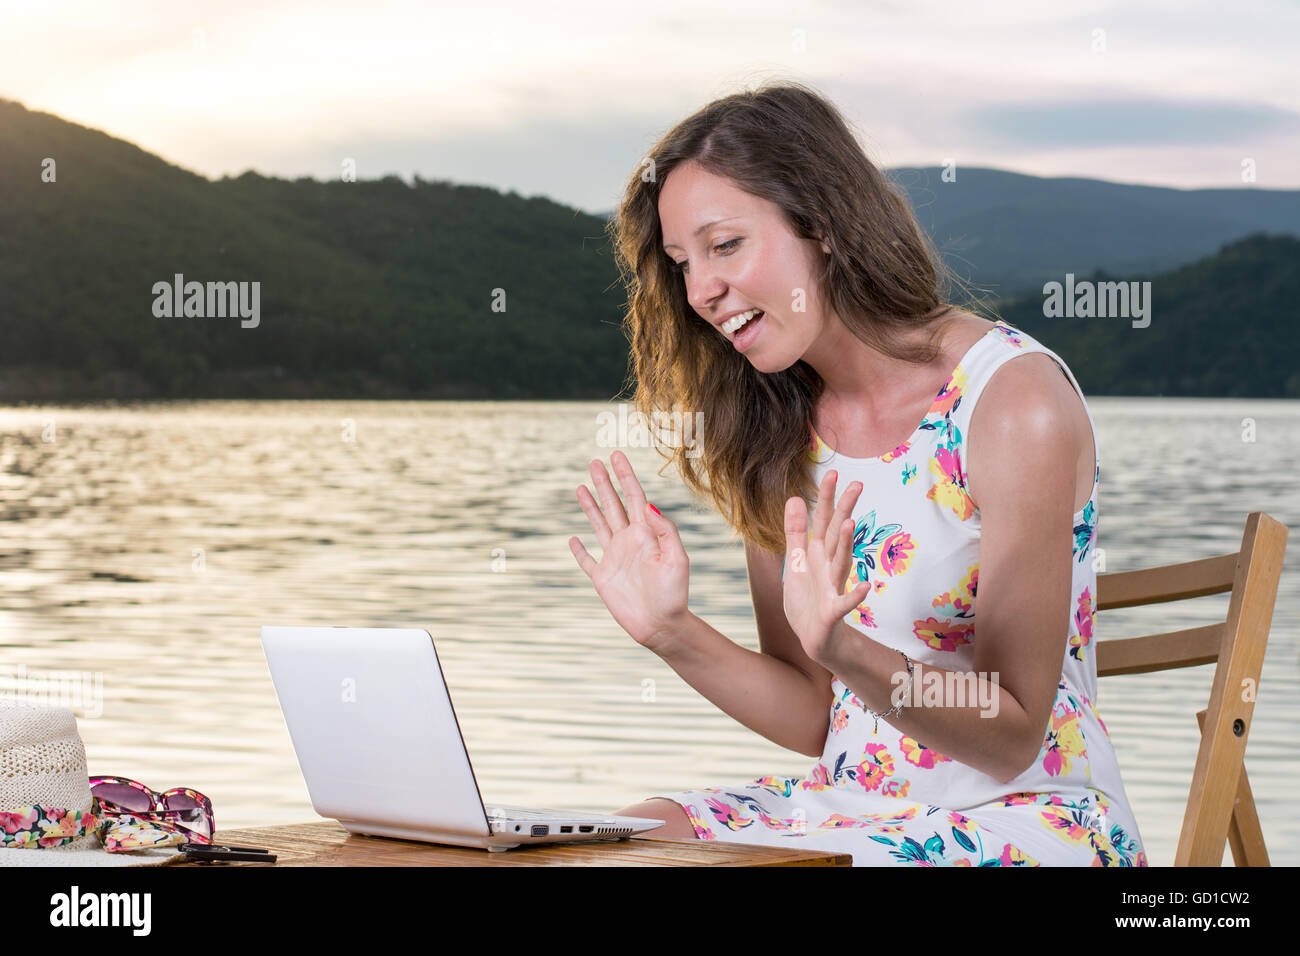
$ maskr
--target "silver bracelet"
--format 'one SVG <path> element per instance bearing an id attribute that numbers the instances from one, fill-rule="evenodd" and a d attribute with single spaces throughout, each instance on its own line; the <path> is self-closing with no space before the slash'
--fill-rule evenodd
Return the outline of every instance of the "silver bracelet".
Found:
<path id="1" fill-rule="evenodd" d="M 904 653 L 899 651 L 905 661 L 908 672 L 907 684 L 904 693 L 895 707 L 888 711 L 884 712 L 884 716 L 897 715 L 901 710 L 904 702 L 910 695 L 913 678 L 913 661 Z M 874 718 L 873 736 L 877 735 L 879 719 L 881 715 L 864 706 L 864 710 Z"/>

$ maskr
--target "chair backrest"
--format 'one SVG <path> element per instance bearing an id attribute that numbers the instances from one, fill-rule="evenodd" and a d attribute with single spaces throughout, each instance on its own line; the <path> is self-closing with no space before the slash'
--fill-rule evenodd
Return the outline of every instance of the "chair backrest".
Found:
<path id="1" fill-rule="evenodd" d="M 1232 591 L 1225 621 L 1183 630 L 1124 639 L 1098 641 L 1096 645 L 1098 675 L 1134 674 L 1217 662 L 1207 709 L 1197 714 L 1202 733 L 1175 859 L 1175 866 L 1220 866 L 1225 843 L 1231 843 L 1236 865 L 1269 865 L 1243 761 L 1283 560 L 1289 528 L 1264 512 L 1248 514 L 1239 552 L 1147 569 L 1097 575 L 1097 610 L 1152 604 Z"/>

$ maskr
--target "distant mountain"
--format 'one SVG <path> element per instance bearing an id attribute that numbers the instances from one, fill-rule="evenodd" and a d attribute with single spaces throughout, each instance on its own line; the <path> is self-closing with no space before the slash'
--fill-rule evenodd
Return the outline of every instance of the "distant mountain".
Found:
<path id="1" fill-rule="evenodd" d="M 103 133 L 0 99 L 0 399 L 95 396 L 420 395 L 438 397 L 608 396 L 619 388 L 627 369 L 627 343 L 619 327 L 623 297 L 600 219 L 548 200 L 441 182 L 279 180 L 250 173 L 213 182 Z M 260 325 L 244 329 L 236 318 L 156 318 L 154 284 L 171 281 L 179 272 L 186 282 L 260 282 Z M 55 182 L 41 181 L 44 159 L 54 159 Z"/>
<path id="2" fill-rule="evenodd" d="M 919 219 L 955 273 L 984 287 L 993 298 L 1012 297 L 1040 290 L 1043 284 L 1068 272 L 1081 275 L 1099 267 L 1115 274 L 1153 274 L 1208 256 L 1225 243 L 1259 232 L 1300 235 L 1300 191 L 1248 188 L 1187 190 L 1123 184 L 1078 178 L 1045 178 L 992 169 L 957 167 L 955 181 L 943 182 L 941 167 L 899 167 L 888 171 L 891 179 L 905 191 Z"/>
<path id="3" fill-rule="evenodd" d="M 619 327 L 625 295 L 604 233 L 607 215 L 591 215 L 542 198 L 440 181 L 385 179 L 356 182 L 270 179 L 254 173 L 212 181 L 95 130 L 0 99 L 0 401 L 154 397 L 272 397 L 607 398 L 620 392 L 628 367 L 628 345 Z M 894 170 L 949 256 L 957 236 L 981 283 L 1033 292 L 1029 300 L 1000 302 L 1005 317 L 1032 325 L 1042 310 L 1042 283 L 1100 269 L 1155 281 L 1152 326 L 1117 339 L 1127 354 L 1108 355 L 1099 329 L 1074 319 L 1041 326 L 1045 343 L 1060 342 L 1092 394 L 1244 394 L 1300 394 L 1300 383 L 1274 369 L 1282 301 L 1295 293 L 1295 241 L 1262 238 L 1214 252 L 1241 229 L 1298 232 L 1295 193 L 1253 190 L 1177 191 L 1080 180 L 1046 180 L 1004 172 L 962 168 L 957 183 L 941 183 L 938 170 Z M 184 316 L 185 307 L 212 308 L 213 286 L 258 283 L 259 322 L 250 328 L 238 317 Z M 1185 336 L 1209 332 L 1212 314 L 1233 321 L 1234 364 L 1208 370 Z M 1208 255 L 1213 258 L 1164 276 L 1154 271 Z M 159 295 L 179 274 L 181 295 Z M 161 305 L 180 305 L 179 317 L 157 314 Z M 192 299 L 184 283 L 203 284 Z"/>
<path id="4" fill-rule="evenodd" d="M 1085 283 L 1128 281 L 1149 281 L 1150 313 L 1142 317 L 1099 315 L 1050 317 L 1044 314 L 1044 293 L 1000 305 L 1001 318 L 1033 336 L 1066 360 L 1086 394 L 1225 397 L 1300 397 L 1300 370 L 1283 359 L 1295 328 L 1295 303 L 1300 300 L 1300 238 L 1256 235 L 1227 245 L 1207 259 L 1153 276 L 1116 276 L 1101 272 L 1074 276 L 1075 302 L 1081 302 Z M 1064 285 L 1067 277 L 1063 273 L 1054 279 Z"/>

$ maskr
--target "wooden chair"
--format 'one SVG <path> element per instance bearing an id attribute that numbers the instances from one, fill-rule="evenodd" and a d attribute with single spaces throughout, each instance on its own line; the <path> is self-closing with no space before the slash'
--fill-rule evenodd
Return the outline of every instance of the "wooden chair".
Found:
<path id="1" fill-rule="evenodd" d="M 1236 866 L 1266 866 L 1270 864 L 1243 761 L 1289 530 L 1265 512 L 1248 514 L 1239 552 L 1147 569 L 1097 575 L 1097 610 L 1152 604 L 1232 591 L 1225 621 L 1195 628 L 1096 643 L 1098 675 L 1134 674 L 1217 662 L 1208 707 L 1197 714 L 1201 737 L 1174 866 L 1221 866 L 1225 841 L 1230 845 Z"/>

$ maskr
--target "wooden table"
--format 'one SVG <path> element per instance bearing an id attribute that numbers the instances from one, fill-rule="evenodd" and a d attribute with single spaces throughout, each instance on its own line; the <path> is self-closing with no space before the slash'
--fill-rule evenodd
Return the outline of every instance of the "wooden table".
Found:
<path id="1" fill-rule="evenodd" d="M 219 830 L 214 839 L 215 843 L 265 847 L 277 856 L 277 863 L 172 864 L 180 866 L 283 866 L 306 867 L 341 866 L 713 866 L 736 867 L 777 866 L 852 866 L 852 855 L 794 848 L 759 846 L 719 841 L 673 841 L 644 836 L 615 841 L 524 846 L 498 854 L 483 849 L 454 847 L 405 840 L 352 835 L 334 820 L 281 826 Z"/>

